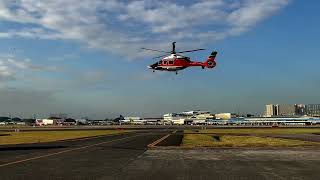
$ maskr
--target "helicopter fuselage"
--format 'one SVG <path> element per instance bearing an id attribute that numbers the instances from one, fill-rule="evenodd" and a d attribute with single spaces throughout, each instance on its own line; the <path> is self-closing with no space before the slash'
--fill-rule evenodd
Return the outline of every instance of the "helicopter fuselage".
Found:
<path id="1" fill-rule="evenodd" d="M 150 69 L 160 71 L 171 71 L 176 72 L 180 70 L 182 70 L 189 67 L 198 66 L 202 67 L 203 69 L 206 68 L 214 68 L 216 65 L 215 58 L 216 52 L 212 52 L 214 53 L 204 62 L 191 61 L 189 57 L 187 57 L 175 54 L 171 54 L 171 55 L 164 58 L 158 62 L 155 63 L 147 67 Z"/>

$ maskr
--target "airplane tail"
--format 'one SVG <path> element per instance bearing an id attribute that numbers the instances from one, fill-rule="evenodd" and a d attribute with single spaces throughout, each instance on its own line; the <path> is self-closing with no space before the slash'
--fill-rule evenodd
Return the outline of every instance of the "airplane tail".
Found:
<path id="1" fill-rule="evenodd" d="M 210 68 L 214 68 L 216 65 L 215 59 L 217 54 L 217 52 L 215 51 L 213 51 L 206 61 L 204 63 L 205 67 Z"/>

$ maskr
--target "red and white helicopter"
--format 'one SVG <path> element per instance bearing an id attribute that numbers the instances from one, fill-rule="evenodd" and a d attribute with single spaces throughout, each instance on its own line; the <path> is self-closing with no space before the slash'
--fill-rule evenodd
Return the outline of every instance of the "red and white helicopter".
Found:
<path id="1" fill-rule="evenodd" d="M 161 71 L 167 71 L 176 72 L 178 75 L 178 71 L 190 67 L 199 66 L 203 68 L 201 69 L 208 68 L 214 68 L 216 65 L 215 58 L 217 54 L 216 50 L 212 52 L 205 62 L 201 62 L 193 61 L 188 57 L 180 55 L 180 54 L 185 53 L 199 51 L 204 50 L 206 49 L 199 49 L 184 51 L 176 52 L 175 49 L 175 43 L 177 42 L 173 42 L 172 45 L 172 51 L 170 52 L 159 50 L 144 48 L 141 49 L 152 51 L 168 53 L 167 54 L 160 56 L 154 58 L 154 59 L 161 58 L 163 59 L 160 61 L 148 66 L 148 68 L 153 70 L 154 73 L 156 70 Z"/>

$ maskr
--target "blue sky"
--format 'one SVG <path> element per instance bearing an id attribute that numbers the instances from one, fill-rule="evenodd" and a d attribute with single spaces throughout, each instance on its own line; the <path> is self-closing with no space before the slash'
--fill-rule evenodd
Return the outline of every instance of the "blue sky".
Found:
<path id="1" fill-rule="evenodd" d="M 12 1 L 2 0 L 0 4 L 0 72 L 0 115 L 30 116 L 46 116 L 51 113 L 65 113 L 75 117 L 88 116 L 94 118 L 114 117 L 119 114 L 141 116 L 159 116 L 165 113 L 196 109 L 208 110 L 214 112 L 224 112 L 263 113 L 265 104 L 272 103 L 284 104 L 289 103 L 319 103 L 320 73 L 319 68 L 320 26 L 318 22 L 320 1 L 305 2 L 294 0 L 210 0 L 178 1 L 164 1 L 158 2 L 153 0 L 131 1 L 120 1 L 86 0 L 79 2 L 75 0 L 66 1 L 56 0 L 39 1 L 35 0 Z M 189 54 L 191 58 L 202 61 L 214 50 L 218 50 L 217 67 L 212 70 L 203 70 L 199 68 L 186 69 L 177 76 L 173 73 L 153 73 L 145 67 L 153 62 L 152 57 L 159 54 L 141 51 L 141 47 L 155 48 L 169 50 L 171 41 L 177 41 L 177 48 L 181 50 L 206 47 L 206 51 Z"/>

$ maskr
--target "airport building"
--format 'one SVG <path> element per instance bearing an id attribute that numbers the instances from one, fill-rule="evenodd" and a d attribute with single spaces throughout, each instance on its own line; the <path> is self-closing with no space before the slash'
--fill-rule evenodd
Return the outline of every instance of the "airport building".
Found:
<path id="1" fill-rule="evenodd" d="M 146 122 L 145 120 L 140 117 L 123 117 L 125 118 L 119 121 L 123 124 L 145 124 Z"/>
<path id="2" fill-rule="evenodd" d="M 232 125 L 254 125 L 258 126 L 263 125 L 313 125 L 320 124 L 320 118 L 308 117 L 270 117 L 266 117 L 262 118 L 245 118 L 233 119 L 228 121 L 227 124 Z"/>
<path id="3" fill-rule="evenodd" d="M 306 104 L 305 110 L 306 108 L 306 113 L 308 116 L 319 117 L 320 117 L 320 104 L 308 104 L 307 106 Z"/>
<path id="4" fill-rule="evenodd" d="M 175 124 L 180 125 L 184 124 L 185 118 L 186 117 L 182 115 L 177 113 L 169 113 L 164 115 L 163 116 L 163 123 L 166 124 Z"/>
<path id="5" fill-rule="evenodd" d="M 218 113 L 220 114 L 215 114 L 215 119 L 230 120 L 228 119 L 236 118 L 236 114 L 234 113 Z"/>
<path id="6" fill-rule="evenodd" d="M 35 125 L 39 126 L 54 125 L 55 123 L 53 119 L 36 119 L 35 124 Z"/>
<path id="7" fill-rule="evenodd" d="M 207 111 L 203 111 L 197 110 L 195 111 L 186 111 L 179 113 L 171 113 L 163 115 L 163 118 L 164 124 L 175 124 L 179 125 L 188 124 L 205 124 L 207 120 L 215 118 L 213 117 L 215 116 L 209 113 L 211 112 Z"/>

